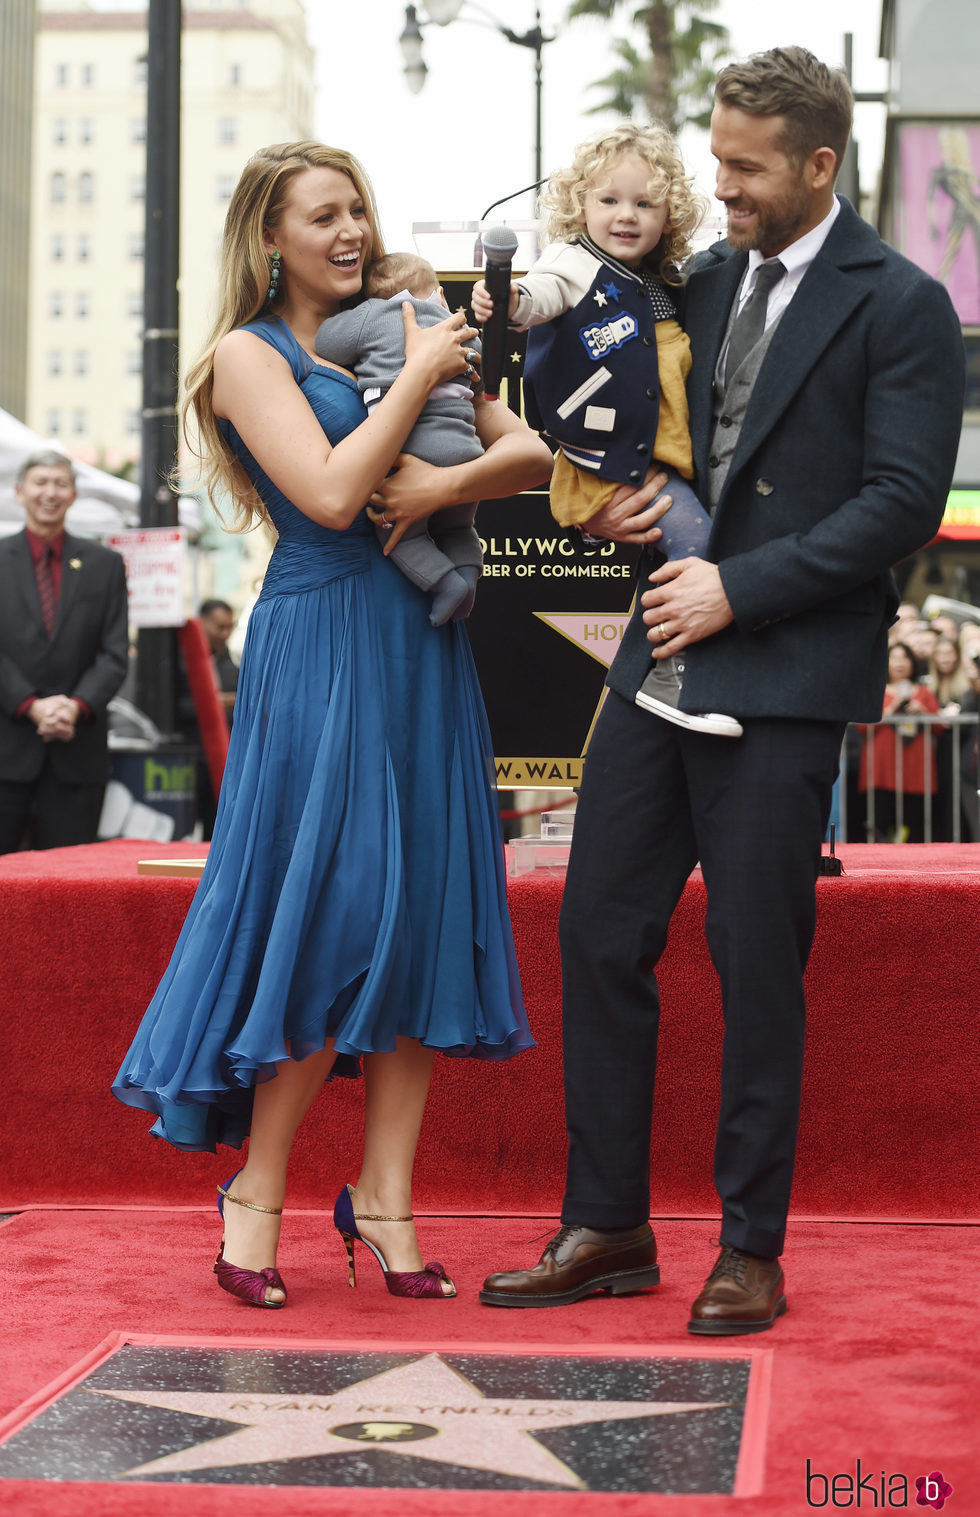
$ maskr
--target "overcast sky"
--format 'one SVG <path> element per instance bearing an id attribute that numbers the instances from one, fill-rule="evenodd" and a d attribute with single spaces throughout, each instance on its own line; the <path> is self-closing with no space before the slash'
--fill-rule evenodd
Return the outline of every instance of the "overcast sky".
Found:
<path id="1" fill-rule="evenodd" d="M 404 24 L 405 0 L 307 0 L 310 37 L 317 51 L 317 135 L 351 150 L 363 161 L 375 184 L 388 246 L 409 246 L 413 221 L 475 220 L 491 202 L 533 180 L 533 51 L 508 43 L 490 26 L 479 25 L 481 8 L 521 35 L 534 25 L 534 0 L 465 0 L 460 18 L 443 28 L 427 25 L 423 31 L 428 77 L 421 93 L 413 97 L 404 83 L 398 37 Z M 843 64 L 845 31 L 854 35 L 854 88 L 877 92 L 885 87 L 887 70 L 877 55 L 882 0 L 821 0 L 816 5 L 784 0 L 724 0 L 713 18 L 728 26 L 735 57 L 777 45 L 803 44 L 830 64 Z M 597 96 L 587 86 L 615 66 L 607 40 L 624 29 L 632 4 L 622 6 L 622 20 L 611 24 L 587 18 L 565 23 L 566 0 L 541 0 L 543 30 L 558 37 L 544 49 L 543 171 L 565 163 L 576 143 L 613 118 L 585 114 Z M 884 107 L 869 104 L 856 108 L 863 182 L 873 181 L 883 142 Z M 687 131 L 681 141 L 703 192 L 711 195 L 712 162 L 704 133 Z M 527 195 L 508 208 L 512 216 L 531 214 Z"/>
<path id="2" fill-rule="evenodd" d="M 535 25 L 535 0 L 464 0 L 460 18 L 445 27 L 424 26 L 424 53 L 429 72 L 422 93 L 412 96 L 404 82 L 398 37 L 404 26 L 405 0 L 305 0 L 309 37 L 316 51 L 317 100 L 315 130 L 320 139 L 353 151 L 363 161 L 375 185 L 388 247 L 410 247 L 414 221 L 475 221 L 490 203 L 533 180 L 533 52 L 501 38 L 486 15 L 522 35 Z M 802 44 L 831 64 L 843 64 L 845 31 L 854 34 L 854 89 L 867 92 L 884 89 L 887 75 L 877 52 L 882 0 L 723 0 L 713 17 L 729 28 L 733 57 L 779 45 Z M 540 0 L 543 31 L 556 39 L 544 48 L 543 161 L 545 173 L 567 161 L 576 143 L 614 118 L 585 114 L 597 97 L 587 86 L 615 67 L 608 40 L 624 31 L 634 4 L 628 0 L 612 24 L 589 18 L 565 22 L 568 0 Z M 884 107 L 868 103 L 857 107 L 855 130 L 861 152 L 862 187 L 873 185 L 884 135 Z M 712 194 L 713 168 L 705 133 L 687 130 L 681 146 L 705 194 Z M 147 0 L 89 0 L 95 10 L 141 9 Z M 513 218 L 532 214 L 531 197 L 526 195 L 505 209 Z M 421 21 L 425 19 L 424 0 L 415 0 Z"/>

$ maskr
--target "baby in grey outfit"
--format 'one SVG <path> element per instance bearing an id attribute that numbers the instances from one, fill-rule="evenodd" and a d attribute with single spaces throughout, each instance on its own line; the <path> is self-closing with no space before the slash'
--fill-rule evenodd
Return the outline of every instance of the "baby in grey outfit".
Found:
<path id="1" fill-rule="evenodd" d="M 413 253 L 395 253 L 379 259 L 367 272 L 364 288 L 369 297 L 352 309 L 323 321 L 317 333 L 314 345 L 319 356 L 354 372 L 369 412 L 393 384 L 404 363 L 403 301 L 410 300 L 421 328 L 447 318 L 449 310 L 432 266 Z M 411 525 L 390 554 L 392 561 L 419 588 L 433 594 L 429 620 L 435 626 L 467 616 L 474 605 L 476 584 L 482 569 L 482 549 L 473 524 L 477 502 L 447 508 Z M 434 386 L 402 450 L 434 465 L 445 466 L 470 461 L 484 452 L 476 432 L 472 385 L 461 380 Z M 388 540 L 384 524 L 375 527 L 382 545 Z"/>

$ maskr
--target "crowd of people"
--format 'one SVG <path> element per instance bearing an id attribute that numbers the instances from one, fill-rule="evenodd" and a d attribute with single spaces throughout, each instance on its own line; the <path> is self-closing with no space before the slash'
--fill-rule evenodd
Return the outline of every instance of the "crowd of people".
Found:
<path id="1" fill-rule="evenodd" d="M 980 731 L 980 619 L 961 619 L 945 612 L 927 619 L 912 601 L 901 602 L 889 634 L 888 676 L 883 703 L 883 717 L 892 719 L 875 726 L 864 724 L 850 731 L 846 745 L 847 838 L 852 841 L 980 841 L 978 810 L 978 735 Z"/>

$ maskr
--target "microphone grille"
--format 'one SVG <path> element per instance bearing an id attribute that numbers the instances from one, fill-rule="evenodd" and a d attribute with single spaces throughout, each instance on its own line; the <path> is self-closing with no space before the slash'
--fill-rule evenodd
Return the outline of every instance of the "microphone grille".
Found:
<path id="1" fill-rule="evenodd" d="M 510 227 L 503 225 L 495 225 L 482 232 L 482 240 L 484 255 L 487 263 L 500 264 L 510 263 L 517 250 L 518 244 L 517 236 Z"/>

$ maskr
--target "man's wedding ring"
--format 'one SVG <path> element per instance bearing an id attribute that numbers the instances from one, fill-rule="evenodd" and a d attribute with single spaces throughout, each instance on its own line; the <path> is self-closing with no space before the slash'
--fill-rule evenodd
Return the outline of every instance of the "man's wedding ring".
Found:
<path id="1" fill-rule="evenodd" d="M 662 622 L 658 624 L 659 641 L 663 642 L 668 640 L 668 634 L 664 623 Z"/>

